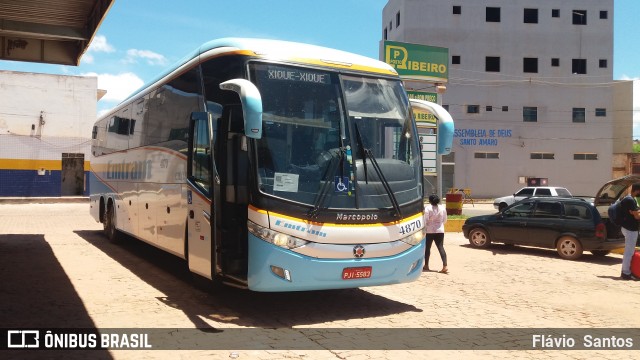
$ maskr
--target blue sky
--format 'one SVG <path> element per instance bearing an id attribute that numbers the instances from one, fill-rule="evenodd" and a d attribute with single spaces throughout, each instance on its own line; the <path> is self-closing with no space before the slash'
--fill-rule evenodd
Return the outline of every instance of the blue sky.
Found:
<path id="1" fill-rule="evenodd" d="M 325 0 L 319 1 L 283 0 L 116 0 L 84 57 L 79 67 L 0 61 L 0 70 L 6 70 L 75 75 L 93 75 L 98 77 L 98 87 L 108 91 L 107 95 L 98 103 L 98 111 L 103 112 L 113 107 L 128 95 L 173 63 L 206 41 L 222 37 L 259 37 L 304 42 L 345 50 L 378 59 L 378 49 L 382 34 L 382 9 L 388 0 Z M 640 78 L 640 66 L 637 59 L 640 46 L 640 41 L 636 27 L 640 10 L 640 0 L 615 0 L 614 19 L 614 79 Z"/>

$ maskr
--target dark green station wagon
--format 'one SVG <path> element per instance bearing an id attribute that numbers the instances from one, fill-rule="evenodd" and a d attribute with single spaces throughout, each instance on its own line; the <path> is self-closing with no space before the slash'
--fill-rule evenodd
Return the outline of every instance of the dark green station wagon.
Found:
<path id="1" fill-rule="evenodd" d="M 585 251 L 591 251 L 594 255 L 603 256 L 609 254 L 610 250 L 624 247 L 624 239 L 618 229 L 608 223 L 608 219 L 602 219 L 595 206 L 585 200 L 577 198 L 539 197 L 533 197 L 522 200 L 511 205 L 496 214 L 471 217 L 463 224 L 463 233 L 472 246 L 480 248 L 488 247 L 492 242 L 556 249 L 561 258 L 572 260 L 578 259 Z"/>

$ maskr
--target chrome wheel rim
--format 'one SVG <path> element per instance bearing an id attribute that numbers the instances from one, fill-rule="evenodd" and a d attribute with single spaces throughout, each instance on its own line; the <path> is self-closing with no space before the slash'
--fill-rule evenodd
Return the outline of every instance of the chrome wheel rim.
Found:
<path id="1" fill-rule="evenodd" d="M 570 240 L 565 240 L 561 242 L 560 246 L 560 250 L 564 255 L 571 256 L 575 254 L 577 250 L 574 242 Z"/>
<path id="2" fill-rule="evenodd" d="M 478 246 L 482 246 L 486 244 L 487 240 L 486 236 L 484 233 L 476 231 L 473 231 L 471 235 L 471 239 L 474 245 Z"/>

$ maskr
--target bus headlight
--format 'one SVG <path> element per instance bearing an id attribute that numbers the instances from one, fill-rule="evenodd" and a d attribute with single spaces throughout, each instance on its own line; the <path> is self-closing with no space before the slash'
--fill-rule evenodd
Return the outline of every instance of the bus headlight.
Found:
<path id="1" fill-rule="evenodd" d="M 280 247 L 287 249 L 292 249 L 300 247 L 306 245 L 308 241 L 292 236 L 283 233 L 277 232 L 261 226 L 251 221 L 247 221 L 249 232 L 261 239 L 268 242 Z"/>
<path id="2" fill-rule="evenodd" d="M 413 234 L 401 239 L 400 240 L 412 246 L 415 246 L 419 244 L 424 238 L 425 234 L 424 229 Z"/>

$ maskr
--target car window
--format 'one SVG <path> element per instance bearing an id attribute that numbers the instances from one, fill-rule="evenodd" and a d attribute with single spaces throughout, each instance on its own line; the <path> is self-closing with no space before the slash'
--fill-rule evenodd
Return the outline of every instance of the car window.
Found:
<path id="1" fill-rule="evenodd" d="M 532 196 L 534 192 L 534 189 L 532 188 L 523 188 L 514 195 L 517 196 Z"/>
<path id="2" fill-rule="evenodd" d="M 538 188 L 536 192 L 536 196 L 551 196 L 551 191 L 550 189 L 542 188 Z"/>
<path id="3" fill-rule="evenodd" d="M 534 207 L 534 202 L 525 202 L 527 203 L 522 203 L 514 206 L 504 211 L 504 217 L 531 217 L 533 213 Z"/>
<path id="4" fill-rule="evenodd" d="M 570 192 L 567 189 L 563 188 L 556 188 L 556 193 L 557 191 L 558 196 L 563 197 L 570 197 L 572 196 Z"/>
<path id="5" fill-rule="evenodd" d="M 583 219 L 588 220 L 592 219 L 592 213 L 588 206 L 581 204 L 565 204 L 565 217 L 571 219 Z"/>
<path id="6" fill-rule="evenodd" d="M 537 205 L 535 210 L 534 217 L 539 218 L 560 218 L 562 215 L 562 205 L 558 202 L 546 202 L 540 201 Z"/>

